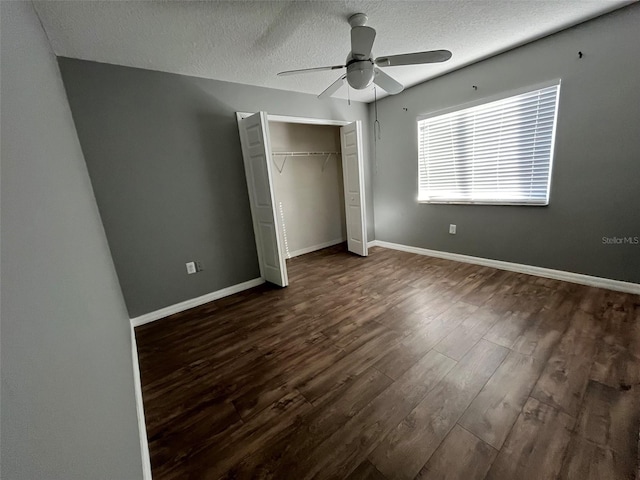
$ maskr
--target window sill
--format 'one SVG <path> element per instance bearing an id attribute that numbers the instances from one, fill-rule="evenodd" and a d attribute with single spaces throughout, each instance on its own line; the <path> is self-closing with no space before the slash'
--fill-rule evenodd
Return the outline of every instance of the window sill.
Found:
<path id="1" fill-rule="evenodd" d="M 419 204 L 456 205 L 474 205 L 497 206 L 518 206 L 541 207 L 545 207 L 549 205 L 549 203 L 516 202 L 498 201 L 494 202 L 484 201 L 454 201 L 432 200 L 418 200 Z"/>

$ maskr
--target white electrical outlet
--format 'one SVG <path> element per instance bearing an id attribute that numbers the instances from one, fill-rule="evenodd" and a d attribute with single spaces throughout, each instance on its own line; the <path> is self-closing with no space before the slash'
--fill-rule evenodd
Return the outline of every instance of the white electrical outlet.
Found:
<path id="1" fill-rule="evenodd" d="M 192 274 L 196 273 L 196 267 L 195 262 L 187 262 L 186 265 L 187 272 L 188 274 Z"/>
<path id="2" fill-rule="evenodd" d="M 450 224 L 449 229 L 449 233 L 452 234 L 456 234 L 456 225 L 454 224 Z"/>

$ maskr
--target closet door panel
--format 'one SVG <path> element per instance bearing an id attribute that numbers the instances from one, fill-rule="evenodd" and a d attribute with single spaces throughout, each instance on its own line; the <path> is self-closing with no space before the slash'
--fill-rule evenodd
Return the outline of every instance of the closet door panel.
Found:
<path id="1" fill-rule="evenodd" d="M 367 256 L 368 252 L 366 236 L 366 224 L 364 190 L 363 154 L 361 128 L 360 122 L 354 122 L 341 128 L 341 144 L 342 150 L 346 221 L 348 250 L 362 256 Z"/>
<path id="2" fill-rule="evenodd" d="M 266 112 L 260 112 L 239 121 L 240 136 L 255 235 L 261 275 L 267 281 L 283 287 L 288 286 L 288 281 L 285 258 L 282 253 L 282 236 L 279 225 L 276 219 L 275 200 L 272 185 L 271 159 L 272 157 L 269 137 L 267 116 Z"/>

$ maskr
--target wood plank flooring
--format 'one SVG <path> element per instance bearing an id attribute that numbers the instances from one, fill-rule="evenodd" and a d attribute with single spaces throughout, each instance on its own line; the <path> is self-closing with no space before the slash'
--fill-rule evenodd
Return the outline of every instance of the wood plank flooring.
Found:
<path id="1" fill-rule="evenodd" d="M 287 261 L 291 285 L 284 290 L 266 285 L 136 328 L 148 438 L 154 479 L 424 479 L 591 479 L 632 480 L 638 470 L 638 436 L 640 425 L 640 296 L 616 292 L 375 247 L 367 258 L 356 257 L 337 246 Z"/>

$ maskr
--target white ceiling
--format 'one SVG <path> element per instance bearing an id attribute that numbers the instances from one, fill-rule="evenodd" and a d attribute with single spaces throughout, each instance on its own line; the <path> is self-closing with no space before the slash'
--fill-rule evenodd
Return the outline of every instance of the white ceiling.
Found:
<path id="1" fill-rule="evenodd" d="M 353 13 L 362 12 L 369 16 L 368 24 L 378 31 L 373 53 L 378 56 L 446 48 L 454 53 L 452 59 L 446 63 L 433 65 L 390 67 L 384 70 L 406 85 L 410 86 L 621 7 L 632 2 L 617 0 L 521 0 L 499 1 L 466 0 L 402 1 L 177 1 L 86 1 L 38 1 L 36 8 L 57 55 L 307 93 L 318 94 L 339 76 L 338 72 L 325 72 L 287 77 L 276 77 L 278 71 L 344 63 L 350 44 L 350 27 L 346 19 Z M 373 101 L 373 89 L 351 92 L 351 99 Z M 347 98 L 346 85 L 334 96 Z"/>

